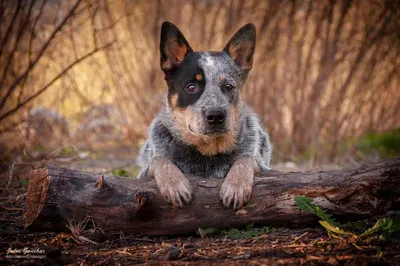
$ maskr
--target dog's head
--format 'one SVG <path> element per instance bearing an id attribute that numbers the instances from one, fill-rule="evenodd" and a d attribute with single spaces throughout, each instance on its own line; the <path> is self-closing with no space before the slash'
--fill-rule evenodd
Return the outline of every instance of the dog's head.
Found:
<path id="1" fill-rule="evenodd" d="M 243 106 L 241 91 L 248 74 L 252 67 L 253 56 L 255 48 L 256 33 L 254 24 L 248 24 L 237 31 L 221 52 L 199 52 L 193 50 L 179 29 L 173 24 L 165 21 L 162 26 L 160 47 L 161 57 L 161 68 L 164 72 L 168 87 L 168 109 L 172 115 L 174 124 L 185 141 L 198 147 L 201 152 L 208 155 L 212 155 L 228 151 L 234 146 L 237 134 L 240 112 Z M 210 150 L 209 147 L 200 147 L 200 146 L 220 145 L 220 148 Z"/>

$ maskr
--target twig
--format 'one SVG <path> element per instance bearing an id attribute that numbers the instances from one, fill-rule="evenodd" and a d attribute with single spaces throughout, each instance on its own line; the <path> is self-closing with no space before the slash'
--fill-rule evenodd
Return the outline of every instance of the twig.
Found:
<path id="1" fill-rule="evenodd" d="M 295 242 L 299 240 L 303 237 L 309 233 L 307 232 L 304 233 L 298 237 L 295 238 L 294 241 Z"/>
<path id="2" fill-rule="evenodd" d="M 360 167 L 360 164 L 354 160 L 354 158 L 349 154 L 347 154 L 347 157 L 354 166 L 359 167 Z"/>
<path id="3" fill-rule="evenodd" d="M 20 0 L 19 0 L 17 5 L 15 9 L 15 12 L 12 19 L 11 19 L 10 23 L 2 40 L 0 46 L 0 57 L 2 53 L 3 52 L 3 48 L 9 37 L 13 27 L 16 25 L 15 21 L 18 15 L 21 10 L 21 5 L 22 1 Z"/>
<path id="4" fill-rule="evenodd" d="M 32 45 L 35 33 L 35 29 L 38 22 L 43 13 L 44 6 L 47 4 L 45 3 L 49 0 L 43 0 L 38 13 L 34 21 L 33 25 L 31 29 L 31 32 L 29 40 L 28 51 L 28 69 L 32 59 Z M 18 103 L 20 103 L 22 95 L 23 95 L 23 90 L 27 80 L 28 76 L 27 74 L 24 78 L 20 87 L 20 91 L 18 95 L 17 102 Z"/>
<path id="5" fill-rule="evenodd" d="M 64 145 L 62 146 L 58 148 L 57 148 L 50 153 L 48 157 L 53 158 L 57 158 L 59 156 L 59 152 L 63 150 L 64 148 L 71 147 L 76 151 L 78 151 L 78 148 L 74 145 Z"/>
<path id="6" fill-rule="evenodd" d="M 6 186 L 4 190 L 3 189 L 3 194 L 4 196 L 4 192 L 9 189 L 9 188 L 11 184 L 14 170 L 16 162 L 15 161 L 11 164 L 9 174 L 9 178 Z"/>
<path id="7" fill-rule="evenodd" d="M 15 201 L 19 201 L 21 199 L 26 197 L 27 196 L 27 192 L 26 192 L 24 193 L 23 193 L 15 197 Z"/>
<path id="8" fill-rule="evenodd" d="M 24 211 L 24 209 L 23 208 L 19 208 L 7 207 L 3 205 L 0 205 L 0 207 L 8 211 Z"/>
<path id="9" fill-rule="evenodd" d="M 159 241 L 151 239 L 147 238 L 134 238 L 136 237 L 132 238 L 128 237 L 129 240 L 133 240 L 143 242 L 156 243 Z"/>

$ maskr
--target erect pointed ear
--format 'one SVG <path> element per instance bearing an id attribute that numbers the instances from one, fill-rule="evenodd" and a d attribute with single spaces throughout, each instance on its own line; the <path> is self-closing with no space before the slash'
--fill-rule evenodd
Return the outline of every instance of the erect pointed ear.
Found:
<path id="1" fill-rule="evenodd" d="M 256 38 L 256 30 L 254 24 L 251 23 L 244 26 L 237 31 L 227 44 L 224 49 L 225 52 L 231 56 L 235 63 L 239 66 L 245 71 L 247 72 L 251 70 L 253 61 L 253 55 L 255 50 Z"/>
<path id="2" fill-rule="evenodd" d="M 179 29 L 173 24 L 170 22 L 166 21 L 162 24 L 161 31 L 160 48 L 161 58 L 160 62 L 162 71 L 168 71 L 176 67 L 178 67 L 188 53 L 193 51 L 185 38 Z"/>

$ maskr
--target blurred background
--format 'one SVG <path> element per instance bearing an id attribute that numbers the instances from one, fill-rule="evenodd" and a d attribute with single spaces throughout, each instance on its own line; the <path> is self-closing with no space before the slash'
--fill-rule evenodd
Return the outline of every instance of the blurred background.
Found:
<path id="1" fill-rule="evenodd" d="M 2 0 L 0 4 L 0 160 L 10 162 L 53 159 L 72 165 L 84 160 L 98 161 L 105 159 L 118 161 L 102 168 L 118 170 L 115 174 L 123 175 L 127 165 L 133 161 L 146 136 L 147 127 L 163 103 L 167 87 L 160 69 L 158 48 L 161 22 L 168 20 L 178 25 L 194 50 L 221 50 L 236 30 L 246 23 L 253 22 L 257 28 L 257 41 L 255 61 L 244 90 L 245 100 L 260 116 L 263 125 L 269 132 L 274 145 L 273 164 L 304 165 L 308 168 L 317 168 L 327 164 L 332 166 L 357 165 L 362 162 L 400 155 L 400 0 L 325 1 L 297 0 L 278 1 L 238 0 L 73 0 Z"/>

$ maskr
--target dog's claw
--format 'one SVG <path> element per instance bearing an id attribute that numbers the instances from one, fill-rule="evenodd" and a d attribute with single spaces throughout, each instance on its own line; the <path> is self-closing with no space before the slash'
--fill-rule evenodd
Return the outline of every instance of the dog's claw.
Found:
<path id="1" fill-rule="evenodd" d="M 182 174 L 183 178 L 177 177 L 179 178 L 170 179 L 166 180 L 161 184 L 159 186 L 160 191 L 165 201 L 175 207 L 183 208 L 183 203 L 189 204 L 191 200 L 192 194 L 192 189 L 189 181 L 188 181 Z"/>
<path id="2" fill-rule="evenodd" d="M 233 209 L 237 210 L 243 207 L 251 198 L 252 189 L 254 176 L 254 166 L 255 162 L 252 158 L 242 157 L 241 159 L 237 160 L 228 173 L 221 187 L 220 194 L 220 198 L 222 199 L 222 203 L 228 208 L 230 208 L 232 204 Z"/>
<path id="3" fill-rule="evenodd" d="M 175 192 L 175 194 L 172 201 L 172 205 L 175 207 L 177 207 L 182 208 L 183 206 L 182 202 L 179 195 L 179 192 Z"/>
<path id="4" fill-rule="evenodd" d="M 183 208 L 183 203 L 190 203 L 192 195 L 192 189 L 191 185 L 189 181 L 179 169 L 172 163 L 168 159 L 162 158 L 156 158 L 152 165 L 155 165 L 154 176 L 161 195 L 165 201 L 171 204 L 175 207 Z"/>
<path id="5" fill-rule="evenodd" d="M 228 189 L 221 190 L 220 196 L 222 200 L 223 205 L 228 208 L 232 206 L 234 210 L 237 210 L 243 207 L 249 200 L 251 196 L 251 192 L 250 195 L 244 195 L 245 189 L 239 187 L 233 188 L 232 187 Z M 224 185 L 228 187 L 228 184 Z"/>
<path id="6" fill-rule="evenodd" d="M 220 197 L 224 206 L 228 208 L 232 206 L 235 211 L 241 208 L 251 199 L 252 183 L 252 179 L 248 179 L 251 181 L 242 180 L 239 182 L 235 181 L 232 177 L 227 176 L 221 187 L 220 193 Z"/>

